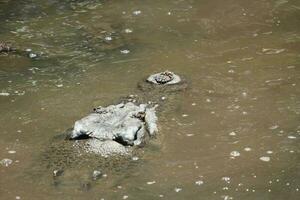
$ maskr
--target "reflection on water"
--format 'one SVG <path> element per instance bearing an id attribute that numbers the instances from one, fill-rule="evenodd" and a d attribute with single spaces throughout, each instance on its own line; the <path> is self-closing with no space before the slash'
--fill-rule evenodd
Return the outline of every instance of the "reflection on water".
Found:
<path id="1" fill-rule="evenodd" d="M 130 1 L 106 1 L 88 0 L 77 1 L 39 0 L 25 1 L 1 0 L 0 5 L 0 32 L 1 40 L 9 42 L 21 49 L 30 48 L 43 56 L 35 60 L 15 55 L 0 55 L 0 101 L 1 119 L 0 160 L 7 158 L 13 161 L 8 167 L 0 166 L 0 199 L 191 199 L 298 199 L 300 187 L 299 161 L 300 111 L 299 69 L 300 31 L 300 5 L 298 0 L 252 0 L 222 0 Z M 74 121 L 87 113 L 93 106 L 106 105 L 123 96 L 137 92 L 135 84 L 148 74 L 167 69 L 186 76 L 191 86 L 170 109 L 160 112 L 160 145 L 138 160 L 134 168 L 126 170 L 124 175 L 109 173 L 87 191 L 74 184 L 53 187 L 52 174 L 39 177 L 31 176 L 30 167 L 40 164 L 36 161 L 53 137 L 71 127 Z"/>

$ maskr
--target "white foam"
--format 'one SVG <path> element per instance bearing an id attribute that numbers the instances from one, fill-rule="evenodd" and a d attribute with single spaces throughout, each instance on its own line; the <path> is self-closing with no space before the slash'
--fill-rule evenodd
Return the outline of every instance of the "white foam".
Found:
<path id="1" fill-rule="evenodd" d="M 266 156 L 263 156 L 259 158 L 261 161 L 268 162 L 270 161 L 270 157 Z"/>
<path id="2" fill-rule="evenodd" d="M 233 151 L 229 154 L 233 157 L 239 157 L 240 156 L 240 152 L 236 151 Z"/>

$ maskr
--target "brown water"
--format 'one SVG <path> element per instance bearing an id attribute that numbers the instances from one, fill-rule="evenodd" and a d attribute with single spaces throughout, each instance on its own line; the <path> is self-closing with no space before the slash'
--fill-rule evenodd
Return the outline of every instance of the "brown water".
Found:
<path id="1" fill-rule="evenodd" d="M 297 200 L 300 195 L 300 123 L 300 2 L 296 0 L 194 0 L 157 1 L 119 0 L 103 1 L 91 0 L 87 1 L 31 0 L 18 1 L 10 0 L 0 0 L 0 40 L 11 42 L 21 49 L 30 48 L 42 55 L 37 61 L 14 55 L 0 55 L 0 136 L 0 159 L 9 158 L 14 162 L 7 167 L 0 166 L 0 199 L 126 199 L 247 199 Z M 31 177 L 30 167 L 38 164 L 37 159 L 45 149 L 53 137 L 71 127 L 75 121 L 90 111 L 93 106 L 106 105 L 123 96 L 136 92 L 136 83 L 149 74 L 166 69 L 171 70 L 186 77 L 190 85 L 189 89 L 181 95 L 182 100 L 172 109 L 159 114 L 160 144 L 155 154 L 149 154 L 123 176 L 111 174 L 101 179 L 88 192 L 73 186 L 54 187 L 52 176 Z"/>

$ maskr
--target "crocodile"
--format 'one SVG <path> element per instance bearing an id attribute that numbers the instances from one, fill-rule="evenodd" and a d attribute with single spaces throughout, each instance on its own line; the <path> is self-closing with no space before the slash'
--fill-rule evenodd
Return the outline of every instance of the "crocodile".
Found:
<path id="1" fill-rule="evenodd" d="M 156 112 L 167 108 L 168 99 L 172 97 L 178 97 L 177 92 L 185 90 L 188 85 L 185 80 L 172 72 L 164 71 L 150 76 L 142 80 L 137 84 L 138 88 L 137 95 L 130 95 L 126 97 L 120 98 L 119 103 L 103 107 L 94 108 L 90 114 L 75 122 L 74 127 L 52 139 L 48 148 L 42 153 L 41 160 L 41 165 L 38 165 L 39 170 L 45 172 L 45 168 L 53 177 L 53 184 L 57 186 L 69 184 L 77 186 L 81 189 L 89 189 L 93 183 L 103 176 L 103 173 L 111 173 L 123 175 L 130 169 L 138 164 L 137 159 L 143 157 L 144 149 L 148 148 L 158 135 L 159 129 L 157 125 L 158 118 Z M 73 178 L 79 174 L 78 180 Z"/>

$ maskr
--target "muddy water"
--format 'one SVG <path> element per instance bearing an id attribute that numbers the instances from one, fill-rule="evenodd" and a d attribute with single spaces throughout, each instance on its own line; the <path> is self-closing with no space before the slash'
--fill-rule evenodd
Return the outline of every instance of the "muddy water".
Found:
<path id="1" fill-rule="evenodd" d="M 300 25 L 300 5 L 298 0 L 226 0 L 128 1 L 80 1 L 36 0 L 26 1 L 1 0 L 0 5 L 0 32 L 1 40 L 10 42 L 21 49 L 29 48 L 41 55 L 39 59 L 33 60 L 14 55 L 0 55 L 0 125 L 1 129 L 0 160 L 8 158 L 14 162 L 7 167 L 0 166 L 0 199 L 182 199 L 298 199 L 300 187 L 299 161 L 300 113 Z M 148 74 L 167 69 L 171 70 L 186 77 L 190 85 L 189 89 L 179 96 L 171 110 L 165 110 L 159 114 L 160 135 L 157 139 L 160 145 L 140 159 L 132 169 L 124 170 L 124 175 L 109 173 L 88 189 L 82 189 L 79 183 L 57 187 L 53 185 L 53 179 L 46 169 L 43 176 L 37 176 L 32 169 L 39 165 L 38 159 L 53 137 L 71 127 L 75 121 L 90 111 L 93 106 L 106 105 L 123 96 L 137 92 L 136 83 Z"/>

